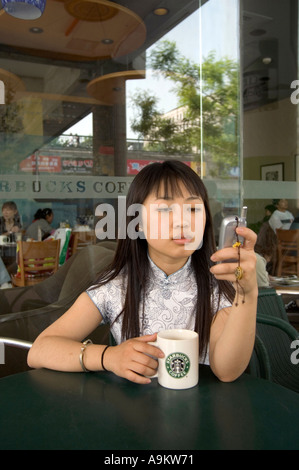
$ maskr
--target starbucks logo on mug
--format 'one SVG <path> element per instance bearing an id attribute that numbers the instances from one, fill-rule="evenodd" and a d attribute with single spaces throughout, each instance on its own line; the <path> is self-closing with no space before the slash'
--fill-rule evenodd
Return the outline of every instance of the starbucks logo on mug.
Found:
<path id="1" fill-rule="evenodd" d="M 187 355 L 183 354 L 185 353 L 176 352 L 169 355 L 166 359 L 165 363 L 167 371 L 170 376 L 174 378 L 182 378 L 186 376 L 190 368 L 190 360 Z"/>

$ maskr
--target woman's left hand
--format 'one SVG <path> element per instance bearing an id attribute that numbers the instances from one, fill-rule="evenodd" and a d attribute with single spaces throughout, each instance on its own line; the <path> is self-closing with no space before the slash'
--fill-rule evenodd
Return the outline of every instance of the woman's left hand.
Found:
<path id="1" fill-rule="evenodd" d="M 239 236 L 244 238 L 243 244 L 239 249 L 236 247 L 230 247 L 219 250 L 211 256 L 211 260 L 216 263 L 210 270 L 217 280 L 226 280 L 232 282 L 236 282 L 236 276 L 235 271 L 239 264 L 242 270 L 242 278 L 238 281 L 246 293 L 251 291 L 257 287 L 256 270 L 256 256 L 254 250 L 257 236 L 253 231 L 245 227 L 239 227 L 235 230 Z M 238 260 L 238 250 L 240 254 L 240 260 Z"/>

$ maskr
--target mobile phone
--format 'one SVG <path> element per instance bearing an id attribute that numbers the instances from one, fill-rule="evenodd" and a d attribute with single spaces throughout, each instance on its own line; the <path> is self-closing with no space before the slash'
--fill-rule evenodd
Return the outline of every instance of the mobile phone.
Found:
<path id="1" fill-rule="evenodd" d="M 235 232 L 237 225 L 238 220 L 238 226 L 246 227 L 247 223 L 246 219 L 247 213 L 247 207 L 243 206 L 240 216 L 231 216 L 225 217 L 222 221 L 220 229 L 219 242 L 219 249 L 233 246 L 233 244 L 237 242 L 237 237 Z M 243 237 L 238 236 L 239 240 L 243 244 Z"/>

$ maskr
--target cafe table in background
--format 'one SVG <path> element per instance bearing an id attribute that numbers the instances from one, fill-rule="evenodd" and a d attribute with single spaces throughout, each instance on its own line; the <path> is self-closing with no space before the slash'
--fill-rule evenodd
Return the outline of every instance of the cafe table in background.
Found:
<path id="1" fill-rule="evenodd" d="M 278 294 L 282 294 L 295 295 L 299 297 L 299 279 L 296 275 L 292 275 L 290 276 L 274 276 L 270 277 L 270 286 L 274 288 Z"/>
<path id="2" fill-rule="evenodd" d="M 160 450 L 193 451 L 204 449 L 299 449 L 299 394 L 265 380 L 255 378 L 245 374 L 233 383 L 222 383 L 212 373 L 208 366 L 200 366 L 198 386 L 187 390 L 172 390 L 161 387 L 154 378 L 150 385 L 138 385 L 106 372 L 86 374 L 82 373 L 64 373 L 45 370 L 36 370 L 0 379 L 0 449 L 69 449 L 136 450 L 146 450 L 152 452 Z"/>

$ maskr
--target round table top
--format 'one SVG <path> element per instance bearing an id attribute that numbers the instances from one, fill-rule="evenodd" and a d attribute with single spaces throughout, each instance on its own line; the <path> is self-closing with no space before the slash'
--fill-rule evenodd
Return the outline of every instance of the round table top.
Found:
<path id="1" fill-rule="evenodd" d="M 137 385 L 109 373 L 63 373 L 46 370 L 36 370 L 0 379 L 1 410 L 0 415 L 0 449 L 87 449 L 148 450 L 247 449 L 299 449 L 299 394 L 265 380 L 257 379 L 245 374 L 233 383 L 222 383 L 215 377 L 207 366 L 200 366 L 200 378 L 198 386 L 187 390 L 171 390 L 161 387 L 154 378 L 150 385 Z"/>

